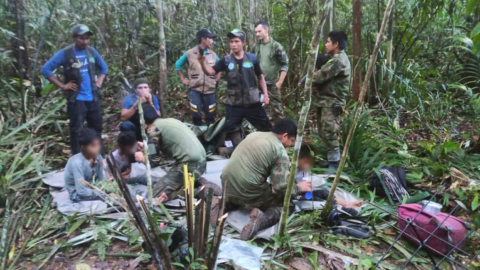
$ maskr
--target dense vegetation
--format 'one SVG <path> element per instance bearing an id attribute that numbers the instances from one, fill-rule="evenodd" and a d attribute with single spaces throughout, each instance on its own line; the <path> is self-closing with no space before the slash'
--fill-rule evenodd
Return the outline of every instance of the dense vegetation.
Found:
<path id="1" fill-rule="evenodd" d="M 87 24 L 96 33 L 91 43 L 103 56 L 110 69 L 104 87 L 104 129 L 110 148 L 119 122 L 120 104 L 130 81 L 139 77 L 150 78 L 155 92 L 161 97 L 163 115 L 187 120 L 187 94 L 174 69 L 174 63 L 185 50 L 196 45 L 195 32 L 205 26 L 220 36 L 215 40 L 215 51 L 221 56 L 229 51 L 225 33 L 234 28 L 242 28 L 247 32 L 249 46 L 254 43 L 253 24 L 257 19 L 266 19 L 271 24 L 271 35 L 285 47 L 290 59 L 290 70 L 282 92 L 287 116 L 297 119 L 303 99 L 302 91 L 296 84 L 305 72 L 304 66 L 317 10 L 322 6 L 323 1 L 305 0 L 256 0 L 244 1 L 208 0 L 152 1 L 115 0 L 81 1 L 51 0 L 45 1 L 16 0 L 0 2 L 0 210 L 3 222 L 0 246 L 0 270 L 8 265 L 25 269 L 27 264 L 41 266 L 55 263 L 53 255 L 57 252 L 75 262 L 97 255 L 103 260 L 106 254 L 117 252 L 108 249 L 114 235 L 128 238 L 131 253 L 141 254 L 141 247 L 137 246 L 138 235 L 133 226 L 114 224 L 95 218 L 65 218 L 49 207 L 50 197 L 39 179 L 45 172 L 62 168 L 69 156 L 66 104 L 60 91 L 39 74 L 42 64 L 58 50 L 71 42 L 69 32 L 71 23 Z M 397 0 L 394 6 L 392 19 L 379 52 L 366 97 L 367 104 L 355 132 L 344 172 L 351 177 L 353 183 L 341 183 L 342 187 L 367 200 L 394 210 L 396 209 L 367 189 L 370 177 L 381 167 L 387 165 L 402 166 L 408 170 L 407 178 L 414 195 L 424 196 L 444 184 L 448 187 L 442 194 L 440 202 L 448 209 L 458 204 L 461 210 L 455 214 L 480 228 L 478 206 L 480 187 L 480 0 Z M 323 30 L 337 29 L 345 31 L 350 37 L 347 53 L 350 57 L 354 48 L 359 54 L 352 66 L 361 77 L 367 67 L 386 4 L 385 0 L 334 0 L 334 11 Z M 362 260 L 366 268 L 381 251 L 369 247 L 380 247 L 393 236 L 385 232 L 375 239 L 355 241 L 319 233 L 308 239 Z M 159 57 L 161 41 L 157 10 L 163 10 L 168 84 L 161 94 Z M 317 262 L 319 253 L 301 249 L 296 243 L 305 238 L 301 234 L 291 238 L 289 253 L 282 255 L 272 267 L 291 257 L 307 256 L 311 262 Z M 290 224 L 290 228 L 298 226 L 307 232 L 323 227 L 316 213 L 305 215 Z M 89 245 L 77 246 L 77 242 L 66 242 L 70 235 L 90 231 L 95 234 Z M 313 109 L 306 127 L 307 140 L 322 149 L 317 139 Z M 380 224 L 387 215 L 369 206 L 365 211 L 372 224 Z M 347 109 L 343 129 L 344 141 L 351 122 L 352 101 Z M 389 262 L 404 261 L 410 251 L 407 247 L 392 256 Z M 478 233 L 472 236 L 466 249 L 470 252 L 478 252 Z M 352 43 L 352 32 L 356 28 L 362 43 Z M 218 99 L 224 100 L 225 82 L 218 89 Z M 430 268 L 423 259 L 415 260 L 416 267 Z M 361 10 L 352 10 L 355 2 L 360 2 Z M 113 227 L 123 227 L 114 233 Z M 358 249 L 367 249 L 363 255 Z M 478 261 L 471 266 L 479 267 Z M 352 91 L 357 87 L 354 81 Z"/>

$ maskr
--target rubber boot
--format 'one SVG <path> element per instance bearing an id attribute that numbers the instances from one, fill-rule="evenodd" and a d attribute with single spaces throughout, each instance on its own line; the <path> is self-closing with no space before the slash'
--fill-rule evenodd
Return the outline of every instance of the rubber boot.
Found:
<path id="1" fill-rule="evenodd" d="M 241 142 L 243 138 L 242 137 L 241 131 L 239 130 L 234 132 L 233 132 L 229 134 L 229 136 L 231 140 L 234 147 L 235 147 Z"/>
<path id="2" fill-rule="evenodd" d="M 212 200 L 210 216 L 210 225 L 213 227 L 215 227 L 217 222 L 219 212 L 220 204 L 220 199 L 219 201 L 218 197 L 213 197 Z"/>
<path id="3" fill-rule="evenodd" d="M 339 150 L 335 150 L 333 151 L 329 151 L 327 157 L 328 162 L 329 164 L 328 168 L 332 173 L 336 173 L 337 170 L 339 165 L 340 157 L 340 152 Z"/>
<path id="4" fill-rule="evenodd" d="M 257 208 L 256 208 L 251 211 L 250 215 L 250 219 L 249 221 L 242 230 L 240 238 L 245 241 L 250 239 L 254 237 L 258 232 L 262 230 L 270 227 L 274 225 L 279 222 L 280 216 L 278 212 L 271 209 L 268 209 L 264 212 Z"/>

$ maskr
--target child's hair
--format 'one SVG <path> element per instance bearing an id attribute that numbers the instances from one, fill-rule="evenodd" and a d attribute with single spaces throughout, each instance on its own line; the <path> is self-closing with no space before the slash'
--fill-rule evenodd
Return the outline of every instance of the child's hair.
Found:
<path id="1" fill-rule="evenodd" d="M 315 65 L 315 69 L 318 70 L 330 60 L 330 56 L 325 54 L 319 53 L 317 56 L 317 57 Z"/>
<path id="2" fill-rule="evenodd" d="M 79 130 L 77 134 L 78 138 L 79 145 L 82 147 L 82 146 L 86 146 L 92 143 L 94 140 L 99 139 L 100 139 L 100 137 L 95 130 L 88 128 L 83 128 Z"/>
<path id="3" fill-rule="evenodd" d="M 299 159 L 303 159 L 307 158 L 313 160 L 314 160 L 314 156 L 312 155 L 311 150 L 309 146 L 310 145 L 302 145 L 300 149 L 299 155 Z"/>
<path id="4" fill-rule="evenodd" d="M 136 145 L 137 141 L 135 133 L 131 131 L 126 131 L 120 133 L 117 139 L 117 143 L 119 147 L 132 147 Z"/>

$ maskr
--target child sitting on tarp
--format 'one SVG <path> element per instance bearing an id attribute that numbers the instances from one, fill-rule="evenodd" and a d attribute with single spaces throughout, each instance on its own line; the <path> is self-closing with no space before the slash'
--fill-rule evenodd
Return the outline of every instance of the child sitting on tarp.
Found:
<path id="1" fill-rule="evenodd" d="M 74 202 L 98 200 L 104 200 L 105 198 L 100 192 L 84 185 L 83 181 L 93 184 L 106 179 L 102 162 L 104 161 L 100 155 L 101 149 L 101 141 L 100 137 L 95 130 L 87 128 L 83 128 L 78 131 L 77 136 L 81 152 L 70 157 L 65 168 L 64 176 L 65 186 L 69 194 L 70 200 Z"/>
<path id="2" fill-rule="evenodd" d="M 117 167 L 120 171 L 123 179 L 126 180 L 127 184 L 138 184 L 147 185 L 147 179 L 145 173 L 134 177 L 130 177 L 132 170 L 132 163 L 138 162 L 142 162 L 144 160 L 143 149 L 143 143 L 137 141 L 135 133 L 131 131 L 126 131 L 120 133 L 117 139 L 118 149 L 112 153 L 115 163 Z"/>
<path id="3" fill-rule="evenodd" d="M 298 161 L 298 165 L 296 174 L 295 179 L 296 183 L 303 181 L 311 181 L 312 176 L 310 170 L 314 163 L 315 159 L 309 146 L 307 145 L 302 145 L 299 155 Z M 311 196 L 304 193 L 299 199 L 302 200 L 325 201 L 328 197 L 329 193 L 329 189 L 323 188 L 312 191 Z M 363 201 L 347 202 L 335 197 L 332 199 L 339 205 L 348 208 L 352 208 L 361 207 Z"/>

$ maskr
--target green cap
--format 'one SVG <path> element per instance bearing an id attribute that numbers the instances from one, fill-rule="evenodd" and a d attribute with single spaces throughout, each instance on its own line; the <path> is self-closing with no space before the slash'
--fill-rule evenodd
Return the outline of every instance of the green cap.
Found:
<path id="1" fill-rule="evenodd" d="M 137 86 L 141 84 L 149 84 L 149 80 L 145 78 L 140 78 L 134 81 L 132 86 L 133 90 L 136 90 Z"/>
<path id="2" fill-rule="evenodd" d="M 245 40 L 246 36 L 245 32 L 239 29 L 233 29 L 232 31 L 227 34 L 227 35 L 229 38 L 236 37 L 240 38 L 243 42 Z"/>
<path id="3" fill-rule="evenodd" d="M 71 30 L 72 34 L 72 35 L 76 36 L 80 36 L 86 34 L 93 35 L 93 33 L 86 25 L 82 24 L 76 24 L 78 25 L 74 25 Z"/>

